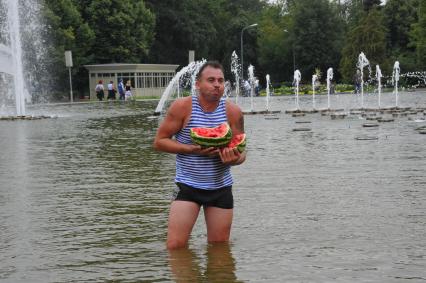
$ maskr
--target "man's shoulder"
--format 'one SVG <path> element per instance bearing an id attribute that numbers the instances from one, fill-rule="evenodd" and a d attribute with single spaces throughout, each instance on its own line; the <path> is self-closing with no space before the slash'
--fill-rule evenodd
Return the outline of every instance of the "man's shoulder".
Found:
<path id="1" fill-rule="evenodd" d="M 187 97 L 179 98 L 174 101 L 171 105 L 168 111 L 176 115 L 183 116 L 190 114 L 192 109 L 192 100 L 191 96 L 189 96 Z"/>
<path id="2" fill-rule="evenodd" d="M 226 103 L 226 109 L 229 114 L 237 114 L 242 113 L 241 108 L 236 104 L 229 100 L 227 100 Z"/>

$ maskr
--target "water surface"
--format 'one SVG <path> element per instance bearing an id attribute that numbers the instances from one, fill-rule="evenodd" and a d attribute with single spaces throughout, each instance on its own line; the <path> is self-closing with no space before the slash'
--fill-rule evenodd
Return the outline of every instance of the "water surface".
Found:
<path id="1" fill-rule="evenodd" d="M 174 186 L 174 156 L 153 151 L 151 146 L 158 124 L 158 119 L 151 117 L 157 103 L 147 101 L 134 104 L 105 103 L 47 106 L 27 109 L 29 113 L 57 115 L 55 119 L 28 121 L 0 121 L 0 279 L 9 282 L 104 282 L 110 280 L 124 282 L 170 282 L 174 281 L 243 282 L 426 282 L 426 137 L 414 129 L 426 123 L 412 121 L 424 117 L 423 113 L 396 118 L 395 122 L 380 124 L 379 128 L 363 128 L 364 120 L 356 114 L 339 121 L 317 114 L 298 118 L 282 113 L 270 121 L 262 115 L 245 116 L 245 125 L 249 140 L 247 162 L 232 169 L 234 177 L 235 216 L 230 244 L 207 245 L 203 217 L 199 218 L 190 241 L 190 248 L 168 254 L 164 245 L 170 196 Z M 426 92 L 402 93 L 399 99 L 402 106 L 426 107 Z M 332 106 L 348 109 L 357 105 L 360 98 L 352 95 L 332 96 Z M 294 97 L 271 97 L 272 110 L 294 109 Z M 300 96 L 300 107 L 311 107 L 312 96 Z M 327 106 L 327 96 L 320 96 L 317 102 L 319 108 Z M 255 98 L 255 108 L 264 109 L 264 98 Z M 382 100 L 385 105 L 392 105 L 393 95 L 388 93 Z M 376 98 L 372 95 L 365 97 L 365 102 L 375 106 Z M 375 136 L 377 140 L 363 141 L 355 139 L 361 136 Z M 296 127 L 310 127 L 310 132 L 292 132 Z M 250 106 L 249 98 L 242 98 L 243 110 Z M 311 123 L 301 124 L 295 122 L 306 121 Z"/>

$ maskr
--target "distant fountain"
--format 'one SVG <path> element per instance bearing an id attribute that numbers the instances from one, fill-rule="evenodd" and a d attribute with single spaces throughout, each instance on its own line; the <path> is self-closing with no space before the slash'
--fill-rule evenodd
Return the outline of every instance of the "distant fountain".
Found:
<path id="1" fill-rule="evenodd" d="M 240 89 L 240 79 L 241 67 L 239 63 L 239 59 L 235 51 L 232 53 L 231 60 L 231 71 L 234 75 L 235 81 L 235 103 L 238 104 L 238 100 Z"/>
<path id="2" fill-rule="evenodd" d="M 269 111 L 269 107 L 270 91 L 270 76 L 268 73 L 266 76 L 266 111 Z"/>
<path id="3" fill-rule="evenodd" d="M 333 78 L 333 69 L 331 68 L 330 67 L 327 71 L 327 95 L 328 105 L 328 109 L 330 109 L 330 101 L 331 85 L 331 81 Z"/>
<path id="4" fill-rule="evenodd" d="M 254 70 L 254 66 L 250 65 L 248 68 L 248 78 L 250 85 L 250 111 L 252 112 L 254 111 L 253 100 L 255 89 L 255 83 Z"/>
<path id="5" fill-rule="evenodd" d="M 232 85 L 230 81 L 226 81 L 224 84 L 224 93 L 223 97 L 225 98 L 229 98 L 231 96 L 232 90 Z"/>
<path id="6" fill-rule="evenodd" d="M 312 77 L 312 88 L 313 92 L 312 97 L 313 108 L 314 110 L 316 109 L 315 100 L 315 88 L 316 82 L 318 79 L 318 75 L 314 74 Z"/>
<path id="7" fill-rule="evenodd" d="M 195 86 L 196 76 L 200 67 L 207 61 L 203 59 L 204 60 L 191 62 L 189 65 L 181 69 L 172 79 L 169 83 L 166 89 L 163 93 L 157 106 L 154 114 L 160 115 L 163 110 L 165 104 L 167 100 L 171 98 L 174 93 L 177 93 L 182 83 L 186 86 L 191 85 L 191 94 L 194 95 L 195 93 Z"/>
<path id="8" fill-rule="evenodd" d="M 416 78 L 418 81 L 417 87 L 420 83 L 421 80 L 424 86 L 425 84 L 426 86 L 426 71 L 416 71 L 414 72 L 408 72 L 404 74 L 400 74 L 400 77 Z"/>
<path id="9" fill-rule="evenodd" d="M 364 82 L 363 73 L 364 67 L 369 66 L 370 66 L 369 60 L 368 60 L 363 52 L 362 51 L 359 55 L 357 64 L 357 68 L 360 70 L 361 74 L 361 108 L 364 108 Z"/>
<path id="10" fill-rule="evenodd" d="M 294 73 L 294 80 L 293 82 L 295 86 L 295 99 L 296 109 L 299 110 L 300 110 L 299 101 L 299 86 L 301 79 L 301 72 L 299 70 L 295 70 Z"/>
<path id="11" fill-rule="evenodd" d="M 383 78 L 379 65 L 376 65 L 376 77 L 378 85 L 378 104 L 379 110 L 381 107 L 381 87 L 382 89 L 381 80 L 382 76 Z"/>
<path id="12" fill-rule="evenodd" d="M 15 0 L 6 0 L 6 13 L 7 27 L 9 38 L 10 48 L 0 43 L 0 62 L 2 66 L 0 71 L 13 76 L 13 83 L 15 99 L 16 113 L 17 116 L 21 116 L 25 115 L 25 91 L 23 75 L 22 53 L 22 49 L 20 28 L 19 5 L 19 1 Z"/>
<path id="13" fill-rule="evenodd" d="M 398 107 L 398 83 L 400 76 L 400 66 L 399 61 L 395 61 L 393 69 L 392 78 L 392 82 L 395 87 L 395 91 L 394 89 L 395 95 L 395 107 Z"/>

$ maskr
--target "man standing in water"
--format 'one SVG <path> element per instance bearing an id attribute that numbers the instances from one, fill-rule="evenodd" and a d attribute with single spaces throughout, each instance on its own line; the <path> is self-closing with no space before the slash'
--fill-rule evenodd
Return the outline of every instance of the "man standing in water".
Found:
<path id="1" fill-rule="evenodd" d="M 177 186 L 171 206 L 169 216 L 167 243 L 167 248 L 173 249 L 187 246 L 190 234 L 198 216 L 201 206 L 203 206 L 207 230 L 207 238 L 209 242 L 224 242 L 229 240 L 233 214 L 232 177 L 230 171 L 230 165 L 239 165 L 245 161 L 246 153 L 239 153 L 238 149 L 222 148 L 202 148 L 198 145 L 191 144 L 190 129 L 194 127 L 215 127 L 224 122 L 228 122 L 234 135 L 244 133 L 244 121 L 242 112 L 238 106 L 228 101 L 221 99 L 224 93 L 224 73 L 222 65 L 217 62 L 208 61 L 200 69 L 196 79 L 197 95 L 178 99 L 171 105 L 163 121 L 159 127 L 154 143 L 154 149 L 161 151 L 176 154 L 176 176 L 175 181 Z"/>

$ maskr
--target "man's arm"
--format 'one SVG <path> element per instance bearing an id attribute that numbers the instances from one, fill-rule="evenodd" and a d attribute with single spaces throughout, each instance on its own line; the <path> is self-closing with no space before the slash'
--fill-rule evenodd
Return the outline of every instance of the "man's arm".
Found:
<path id="1" fill-rule="evenodd" d="M 242 112 L 240 108 L 236 105 L 231 102 L 227 102 L 226 109 L 228 122 L 231 128 L 233 135 L 236 135 L 244 133 L 244 117 Z M 237 165 L 241 164 L 245 161 L 246 157 L 246 151 L 240 153 L 236 148 L 232 150 L 232 149 L 225 148 L 220 151 L 220 155 L 222 162 L 231 165 Z"/>
<path id="2" fill-rule="evenodd" d="M 188 107 L 185 98 L 177 100 L 170 106 L 164 119 L 161 123 L 157 131 L 153 146 L 155 150 L 171 153 L 189 153 L 191 150 L 189 146 L 178 142 L 172 138 L 178 131 L 182 129 L 185 119 L 186 115 L 185 111 Z"/>

